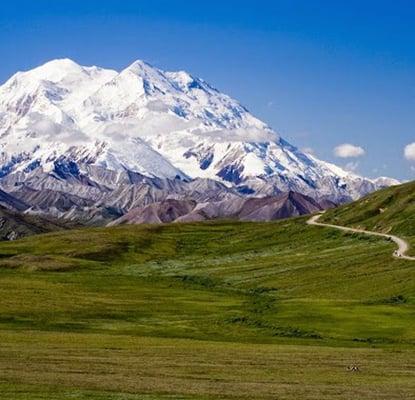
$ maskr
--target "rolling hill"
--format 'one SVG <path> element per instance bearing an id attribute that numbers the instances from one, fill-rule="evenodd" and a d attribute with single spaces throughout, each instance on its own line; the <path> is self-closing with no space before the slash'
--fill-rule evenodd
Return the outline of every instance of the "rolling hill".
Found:
<path id="1" fill-rule="evenodd" d="M 380 190 L 369 195 L 355 202 L 327 211 L 321 219 L 322 222 L 326 222 L 341 225 L 367 229 L 387 233 L 395 234 L 404 238 L 415 248 L 415 182 L 408 183 Z"/>

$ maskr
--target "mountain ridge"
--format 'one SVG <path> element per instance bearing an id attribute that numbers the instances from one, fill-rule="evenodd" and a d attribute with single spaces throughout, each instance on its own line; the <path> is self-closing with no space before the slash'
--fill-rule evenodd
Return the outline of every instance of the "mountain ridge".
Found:
<path id="1" fill-rule="evenodd" d="M 50 190 L 78 196 L 88 202 L 115 207 L 129 202 L 120 200 L 116 205 L 113 200 L 116 192 L 125 191 L 128 196 L 137 191 L 136 185 L 153 186 L 157 192 L 161 180 L 166 191 L 174 197 L 183 194 L 183 186 L 194 180 L 214 180 L 223 185 L 220 190 L 237 195 L 263 197 L 293 191 L 321 200 L 327 200 L 339 203 L 356 199 L 368 193 L 397 182 L 388 179 L 372 180 L 356 175 L 301 151 L 286 141 L 266 124 L 255 117 L 237 101 L 217 90 L 200 78 L 196 78 L 184 71 L 166 72 L 138 59 L 120 72 L 97 67 L 84 67 L 68 59 L 51 61 L 30 71 L 17 73 L 0 87 L 0 187 L 8 193 L 18 193 L 22 202 L 26 201 L 21 192 Z"/>
<path id="2" fill-rule="evenodd" d="M 216 219 L 232 219 L 244 221 L 267 221 L 308 214 L 319 211 L 329 207 L 329 204 L 320 204 L 310 197 L 294 192 L 288 192 L 275 196 L 271 196 L 259 198 L 234 198 L 217 201 L 201 202 L 199 203 L 192 199 L 168 199 L 143 206 L 130 209 L 125 215 L 109 223 L 108 226 L 112 226 L 126 224 L 157 223 L 184 222 L 193 222 L 206 221 Z"/>

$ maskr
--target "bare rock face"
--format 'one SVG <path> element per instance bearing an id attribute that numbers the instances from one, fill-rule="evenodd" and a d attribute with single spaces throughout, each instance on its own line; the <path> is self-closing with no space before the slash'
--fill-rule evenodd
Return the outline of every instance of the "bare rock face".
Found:
<path id="1" fill-rule="evenodd" d="M 13 196 L 9 194 L 2 190 L 0 190 L 0 206 L 10 209 L 18 211 L 24 211 L 28 209 L 30 207 L 25 202 L 20 200 L 15 196 Z"/>
<path id="2" fill-rule="evenodd" d="M 190 213 L 195 207 L 197 203 L 193 200 L 184 200 L 168 199 L 161 202 L 156 202 L 143 207 L 133 209 L 123 216 L 115 221 L 109 224 L 109 226 L 127 223 L 130 224 L 137 224 L 148 223 L 152 224 L 156 223 L 167 223 L 175 221 L 182 216 Z"/>
<path id="3" fill-rule="evenodd" d="M 286 218 L 294 216 L 298 216 L 311 213 L 322 210 L 323 206 L 313 199 L 307 196 L 294 192 L 289 192 L 275 197 L 257 198 L 249 199 L 245 202 L 244 206 L 238 214 L 238 218 L 242 220 L 263 221 Z"/>

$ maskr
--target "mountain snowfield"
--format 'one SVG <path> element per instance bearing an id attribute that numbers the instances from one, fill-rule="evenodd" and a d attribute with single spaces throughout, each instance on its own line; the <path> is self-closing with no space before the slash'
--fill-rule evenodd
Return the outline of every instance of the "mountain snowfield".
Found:
<path id="1" fill-rule="evenodd" d="M 386 178 L 372 180 L 358 176 L 303 152 L 290 144 L 236 101 L 217 90 L 201 79 L 193 77 L 184 71 L 165 72 L 142 61 L 136 61 L 121 72 L 97 67 L 84 67 L 67 58 L 51 61 L 30 71 L 17 73 L 0 87 L 0 186 L 7 191 L 26 193 L 31 190 L 52 190 L 107 204 L 108 192 L 112 199 L 128 185 L 144 182 L 171 187 L 200 178 L 217 181 L 218 188 L 227 188 L 233 193 L 259 196 L 274 195 L 282 192 L 295 191 L 320 199 L 328 199 L 338 202 L 356 199 L 381 187 L 398 183 Z"/>

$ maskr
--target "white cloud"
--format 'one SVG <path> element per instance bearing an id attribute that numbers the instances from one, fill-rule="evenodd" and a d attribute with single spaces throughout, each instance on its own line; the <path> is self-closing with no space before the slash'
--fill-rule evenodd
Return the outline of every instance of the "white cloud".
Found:
<path id="1" fill-rule="evenodd" d="M 345 158 L 350 158 L 359 157 L 365 155 L 365 151 L 362 147 L 353 145 L 354 144 L 349 144 L 345 143 L 338 146 L 334 148 L 333 152 L 336 157 Z"/>
<path id="2" fill-rule="evenodd" d="M 404 149 L 404 155 L 407 160 L 411 161 L 415 161 L 415 142 L 408 144 Z"/>
<path id="3" fill-rule="evenodd" d="M 206 131 L 199 129 L 194 129 L 192 133 L 194 133 L 203 137 L 208 137 L 219 142 L 274 142 L 279 139 L 279 135 L 275 132 L 271 130 L 260 128 L 253 126 L 244 128 L 226 129 L 210 131 Z"/>

